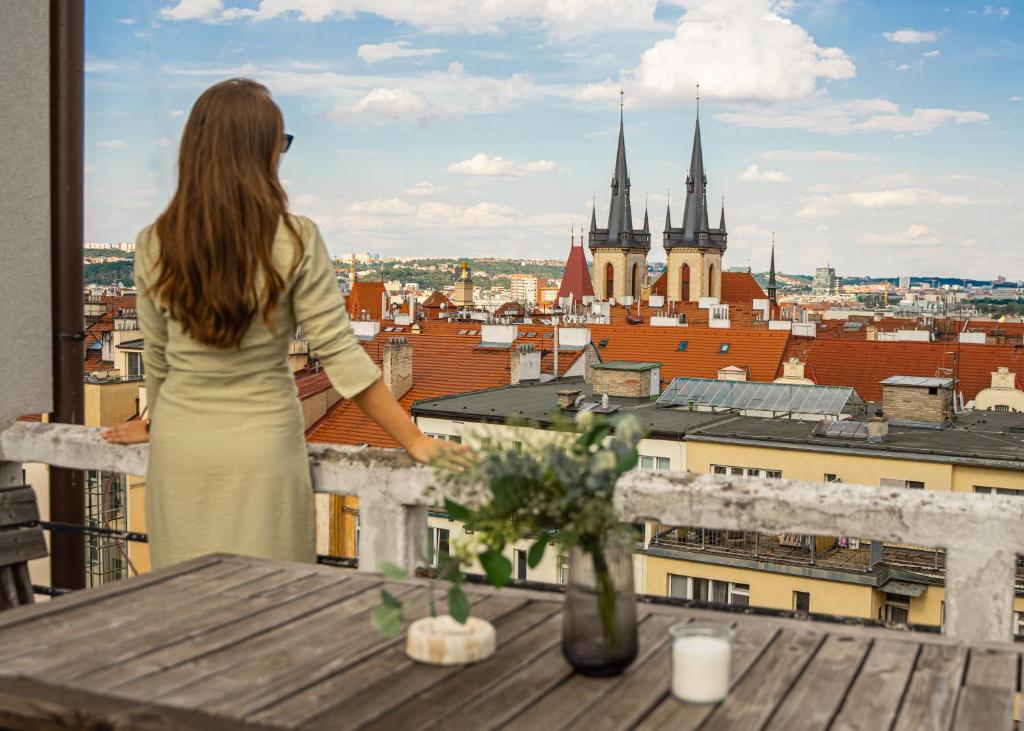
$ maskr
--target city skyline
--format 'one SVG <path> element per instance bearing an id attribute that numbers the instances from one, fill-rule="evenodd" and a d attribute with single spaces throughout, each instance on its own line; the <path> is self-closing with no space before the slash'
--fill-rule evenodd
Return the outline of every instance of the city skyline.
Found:
<path id="1" fill-rule="evenodd" d="M 90 4 L 87 9 L 86 239 L 124 240 L 155 218 L 172 192 L 177 140 L 189 107 L 200 90 L 222 78 L 244 74 L 268 84 L 297 140 L 281 167 L 294 210 L 316 219 L 334 253 L 368 250 L 388 255 L 563 257 L 571 228 L 589 223 L 591 199 L 596 199 L 598 220 L 606 219 L 621 90 L 625 90 L 625 130 L 635 212 L 649 202 L 653 261 L 664 261 L 661 232 L 668 189 L 676 211 L 681 204 L 699 81 L 710 210 L 725 194 L 730 238 L 724 265 L 765 270 L 774 229 L 778 270 L 808 274 L 827 261 L 844 274 L 1024 278 L 1024 259 L 1019 252 L 1024 155 L 1011 137 L 1022 119 L 1024 86 L 1012 69 L 1024 58 L 1020 9 L 1015 5 L 902 3 L 898 8 L 838 1 L 697 0 L 690 2 L 497 3 L 471 13 L 460 2 L 412 3 L 170 0 L 137 6 Z"/>

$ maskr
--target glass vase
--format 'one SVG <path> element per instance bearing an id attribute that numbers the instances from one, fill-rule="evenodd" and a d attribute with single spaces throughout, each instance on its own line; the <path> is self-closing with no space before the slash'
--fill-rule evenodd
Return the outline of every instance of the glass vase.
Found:
<path id="1" fill-rule="evenodd" d="M 588 547 L 576 546 L 570 550 L 563 627 L 563 653 L 570 664 L 580 673 L 595 676 L 607 676 L 619 674 L 629 666 L 637 655 L 637 629 L 633 571 L 633 539 L 626 533 L 614 533 Z"/>

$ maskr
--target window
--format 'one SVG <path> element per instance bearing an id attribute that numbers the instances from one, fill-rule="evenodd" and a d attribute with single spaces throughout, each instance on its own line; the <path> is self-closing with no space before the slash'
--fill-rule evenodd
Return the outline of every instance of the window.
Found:
<path id="1" fill-rule="evenodd" d="M 670 459 L 665 457 L 658 457 L 641 455 L 639 458 L 639 466 L 641 469 L 658 471 L 668 471 L 670 468 Z"/>
<path id="2" fill-rule="evenodd" d="M 514 564 L 516 571 L 516 580 L 527 580 L 527 551 L 515 549 L 514 552 Z"/>
<path id="3" fill-rule="evenodd" d="M 982 486 L 975 485 L 973 488 L 973 492 L 980 494 L 993 494 L 1020 497 L 1024 495 L 1024 491 L 1016 489 Z"/>
<path id="4" fill-rule="evenodd" d="M 1003 404 L 998 404 L 994 406 L 994 411 L 997 412 L 1006 413 L 1010 412 L 1010 406 Z"/>
<path id="5" fill-rule="evenodd" d="M 722 343 L 719 350 L 720 354 L 725 354 L 729 352 L 730 348 L 730 344 L 728 343 Z"/>
<path id="6" fill-rule="evenodd" d="M 748 468 L 732 466 L 716 465 L 712 465 L 712 473 L 719 475 L 727 475 L 743 477 L 764 477 L 777 479 L 782 477 L 782 472 L 778 470 L 772 470 L 761 468 Z"/>
<path id="7" fill-rule="evenodd" d="M 446 529 L 430 527 L 431 548 L 432 552 L 431 559 L 431 565 L 435 567 L 439 566 L 439 557 L 449 555 L 449 547 L 450 531 Z"/>
<path id="8" fill-rule="evenodd" d="M 890 478 L 880 478 L 880 486 L 883 487 L 905 488 L 912 489 L 924 489 L 925 483 L 921 481 L 906 480 Z"/>
<path id="9" fill-rule="evenodd" d="M 140 353 L 133 353 L 129 352 L 127 355 L 127 377 L 136 377 L 144 375 L 143 355 Z"/>
<path id="10" fill-rule="evenodd" d="M 684 301 L 690 301 L 690 267 L 686 264 L 684 264 L 681 270 L 681 299 Z"/>
<path id="11" fill-rule="evenodd" d="M 794 591 L 793 594 L 793 610 L 800 612 L 810 612 L 810 592 Z"/>
<path id="12" fill-rule="evenodd" d="M 832 473 L 824 473 L 824 483 L 837 483 L 841 481 L 836 474 Z"/>
<path id="13" fill-rule="evenodd" d="M 602 338 L 599 342 L 599 347 L 603 348 L 607 346 L 610 339 L 606 338 Z"/>
<path id="14" fill-rule="evenodd" d="M 684 599 L 740 606 L 749 606 L 749 585 L 682 575 L 668 574 L 668 595 L 673 598 Z"/>
<path id="15" fill-rule="evenodd" d="M 750 606 L 749 596 L 750 584 L 729 583 L 729 589 L 728 604 L 735 606 Z"/>
<path id="16" fill-rule="evenodd" d="M 1016 637 L 1024 637 L 1024 613 L 1020 612 L 1014 612 L 1014 632 Z"/>
<path id="17" fill-rule="evenodd" d="M 885 621 L 891 623 L 906 624 L 909 619 L 909 600 L 905 597 L 890 594 L 886 594 L 887 598 L 883 608 Z"/>
<path id="18" fill-rule="evenodd" d="M 680 352 L 685 352 L 688 346 L 688 341 L 682 340 L 684 341 L 680 341 L 677 347 L 677 351 Z"/>

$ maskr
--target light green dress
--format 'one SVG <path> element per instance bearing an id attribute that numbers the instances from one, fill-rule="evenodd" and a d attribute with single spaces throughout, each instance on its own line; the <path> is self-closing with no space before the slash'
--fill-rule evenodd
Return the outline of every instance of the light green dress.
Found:
<path id="1" fill-rule="evenodd" d="M 346 399 L 362 391 L 380 378 L 380 371 L 353 336 L 328 250 L 315 224 L 305 217 L 293 217 L 304 244 L 300 262 L 273 314 L 274 332 L 257 316 L 238 348 L 225 349 L 202 344 L 182 332 L 182 328 L 148 292 L 154 280 L 159 243 L 152 226 L 142 231 L 136 242 L 135 279 L 138 292 L 137 313 L 145 343 L 144 360 L 148 408 L 152 418 L 146 490 L 146 519 L 153 568 L 158 568 L 212 552 L 225 552 L 307 562 L 315 561 L 315 512 L 303 423 L 296 385 L 287 361 L 289 344 L 298 324 L 337 391 Z M 274 258 L 279 271 L 285 276 L 296 252 L 283 222 L 274 242 Z"/>

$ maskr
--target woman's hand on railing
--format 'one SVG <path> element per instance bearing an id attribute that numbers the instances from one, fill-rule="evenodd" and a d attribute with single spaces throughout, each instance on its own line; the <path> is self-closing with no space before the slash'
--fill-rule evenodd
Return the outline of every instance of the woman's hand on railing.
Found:
<path id="1" fill-rule="evenodd" d="M 422 434 L 406 446 L 406 451 L 416 462 L 452 468 L 468 465 L 473 457 L 471 451 L 464 445 L 448 441 L 436 439 Z"/>
<path id="2" fill-rule="evenodd" d="M 149 417 L 144 417 L 140 419 L 135 419 L 123 422 L 102 432 L 101 436 L 108 442 L 118 444 L 134 444 L 145 443 L 149 441 Z"/>

